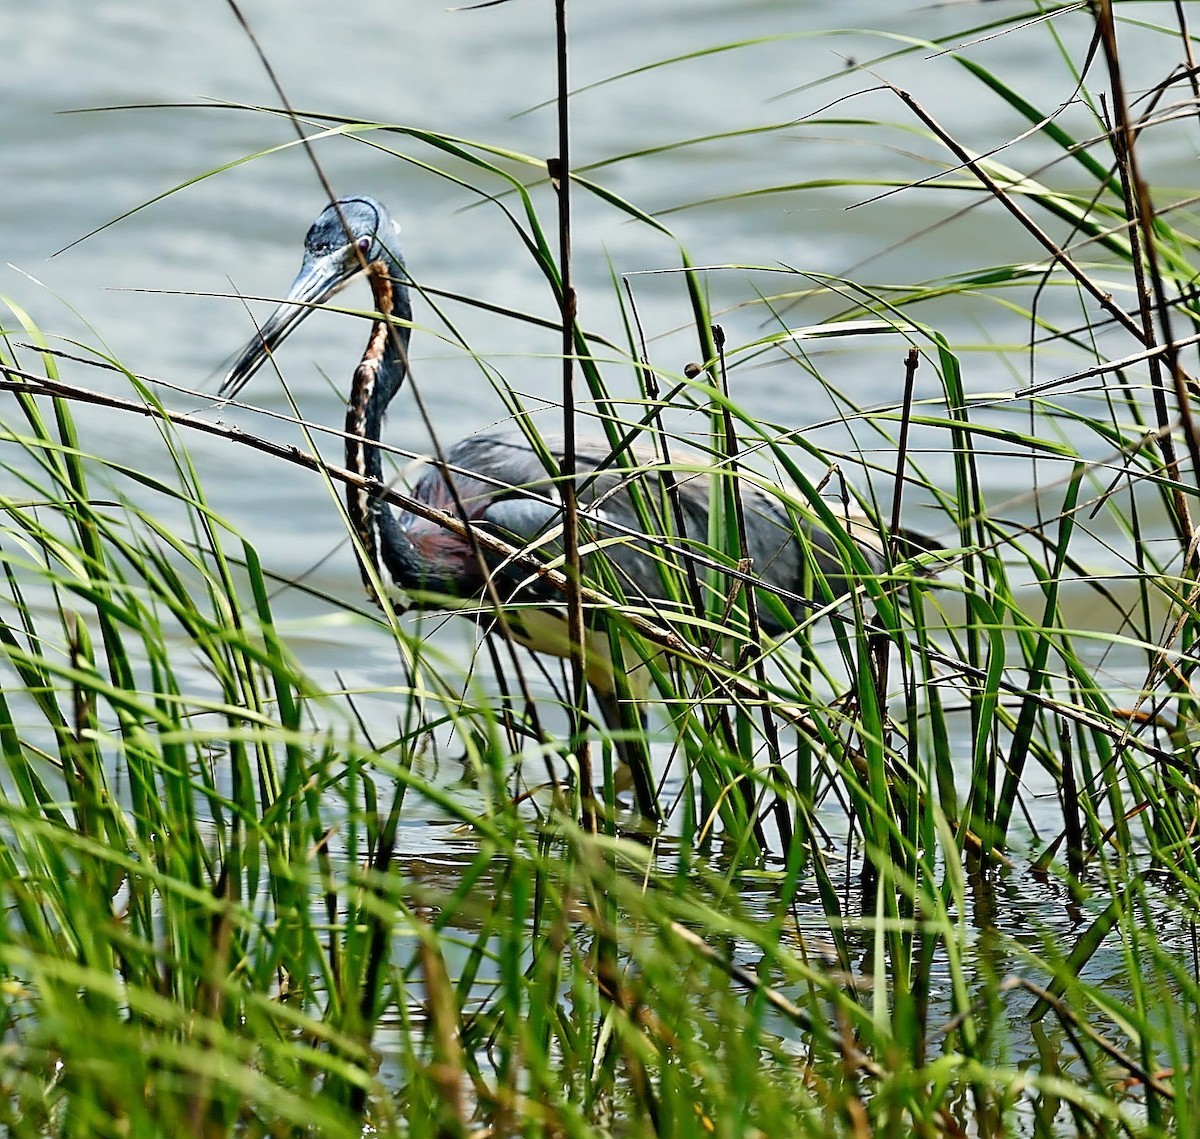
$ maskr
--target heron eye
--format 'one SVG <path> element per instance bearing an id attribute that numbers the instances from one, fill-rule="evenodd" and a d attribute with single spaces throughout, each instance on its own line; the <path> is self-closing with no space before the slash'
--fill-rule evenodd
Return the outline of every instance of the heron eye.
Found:
<path id="1" fill-rule="evenodd" d="M 357 245 L 359 249 L 363 254 L 367 253 L 371 245 L 371 238 L 367 236 L 362 236 L 357 241 Z"/>

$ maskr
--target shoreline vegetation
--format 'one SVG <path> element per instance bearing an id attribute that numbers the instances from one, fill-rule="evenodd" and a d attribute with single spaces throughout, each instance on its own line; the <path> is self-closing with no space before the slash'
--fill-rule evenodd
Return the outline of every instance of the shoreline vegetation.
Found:
<path id="1" fill-rule="evenodd" d="M 628 599 L 570 493 L 561 560 L 535 570 L 552 607 L 648 682 L 654 712 L 642 748 L 658 823 L 633 810 L 612 734 L 588 702 L 585 656 L 548 666 L 512 644 L 486 597 L 473 617 L 486 635 L 466 668 L 399 607 L 317 595 L 352 630 L 373 625 L 395 639 L 394 734 L 381 739 L 355 705 L 378 694 L 315 684 L 274 613 L 282 582 L 207 495 L 187 449 L 197 430 L 255 450 L 265 478 L 302 477 L 336 503 L 350 484 L 414 510 L 404 485 L 375 486 L 316 453 L 325 426 L 294 420 L 307 443 L 297 447 L 171 407 L 181 388 L 135 373 L 94 345 L 60 345 L 9 300 L 0 341 L 0 570 L 0 850 L 3 1127 L 14 1137 L 420 1136 L 1185 1137 L 1200 1133 L 1200 1015 L 1200 784 L 1191 690 L 1197 659 L 1197 238 L 1195 193 L 1152 183 L 1151 148 L 1197 148 L 1200 106 L 1187 4 L 977 5 L 939 42 L 897 42 L 861 68 L 873 86 L 892 59 L 949 52 L 1039 143 L 1035 167 L 951 133 L 912 94 L 890 85 L 898 120 L 869 127 L 921 152 L 927 185 L 1011 233 L 1015 262 L 908 284 L 821 279 L 775 264 L 778 292 L 742 297 L 763 319 L 752 342 L 728 342 L 703 249 L 678 250 L 677 274 L 697 362 L 657 362 L 629 281 L 612 272 L 623 327 L 593 330 L 573 291 L 572 203 L 581 195 L 662 236 L 671 222 L 605 187 L 605 165 L 572 169 L 568 29 L 557 3 L 558 153 L 552 162 L 426 129 L 293 112 L 284 91 L 259 113 L 289 119 L 321 175 L 318 134 L 370 139 L 379 158 L 474 187 L 561 304 L 562 433 L 602 434 L 626 471 L 635 444 L 663 497 L 642 507 L 668 527 L 699 450 L 711 480 L 708 542 L 654 541 L 665 603 Z M 805 606 L 763 588 L 745 554 L 745 489 L 828 531 L 854 589 L 842 597 L 816 574 Z M 926 317 L 947 296 L 1004 313 L 1028 366 L 1006 394 L 973 395 L 959 347 Z M 832 453 L 800 422 L 768 422 L 738 404 L 736 374 L 768 359 L 831 397 L 858 449 Z M 1038 106 L 970 53 L 978 39 L 1029 36 L 1072 84 L 1071 110 Z M 871 353 L 896 375 L 895 402 L 863 410 L 823 372 L 824 350 Z M 162 456 L 154 470 L 132 465 L 76 422 L 95 407 L 143 419 Z M 889 540 L 876 573 L 846 531 L 850 507 L 888 533 L 929 532 L 930 548 Z M 1127 90 L 1123 39 L 1133 28 L 1162 45 L 1157 85 Z M 1030 494 L 995 503 L 985 471 L 996 455 L 1029 464 Z M 415 816 L 456 837 L 439 859 L 406 851 L 405 821 Z M 483 362 L 511 419 L 536 432 L 523 396 Z M 1029 914 L 1021 937 L 995 918 L 1003 906 Z M 850 122 L 836 105 L 812 114 L 806 126 Z M 483 534 L 494 557 L 526 556 L 500 536 Z M 882 187 L 846 177 L 845 192 L 864 201 Z M 1042 926 L 1034 889 L 1066 916 Z M 409 460 L 383 438 L 385 468 Z M 782 182 L 754 194 L 803 193 Z M 800 324 L 816 299 L 827 315 Z"/>

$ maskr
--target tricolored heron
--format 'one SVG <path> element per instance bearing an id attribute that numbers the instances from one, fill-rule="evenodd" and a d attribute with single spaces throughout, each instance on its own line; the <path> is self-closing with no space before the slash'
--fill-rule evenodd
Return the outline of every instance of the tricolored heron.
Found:
<path id="1" fill-rule="evenodd" d="M 346 465 L 377 489 L 347 486 L 347 511 L 363 556 L 371 560 L 376 580 L 392 579 L 401 589 L 417 595 L 479 601 L 490 573 L 507 602 L 545 601 L 545 592 L 530 588 L 529 572 L 480 554 L 470 541 L 427 519 L 380 501 L 377 491 L 384 484 L 379 442 L 384 413 L 406 379 L 412 311 L 398 225 L 379 201 L 360 195 L 327 205 L 306 234 L 303 263 L 287 297 L 242 350 L 221 385 L 223 394 L 236 395 L 289 333 L 318 306 L 361 275 L 370 281 L 378 315 L 352 382 L 346 419 Z M 562 460 L 561 441 L 544 437 L 541 452 L 523 435 L 517 432 L 471 436 L 445 451 L 446 469 L 431 467 L 412 491 L 413 497 L 532 550 L 558 554 L 550 536 L 560 532 L 562 511 L 555 468 Z M 578 500 L 628 599 L 668 605 L 660 565 L 629 486 L 631 479 L 640 482 L 654 502 L 663 503 L 663 469 L 634 449 L 615 463 L 610 443 L 578 440 L 575 451 Z M 799 523 L 783 502 L 748 482 L 740 487 L 745 521 L 745 554 L 766 590 L 775 591 L 795 617 L 801 617 L 817 571 L 837 593 L 845 590 L 845 556 L 838 539 L 818 526 Z M 710 477 L 689 473 L 673 479 L 677 506 L 663 521 L 662 535 L 679 545 L 704 549 L 709 541 Z M 569 657 L 570 642 L 561 613 L 517 604 L 507 620 L 515 636 L 534 651 Z M 607 723 L 615 731 L 623 725 L 613 664 L 596 637 L 586 673 Z M 879 534 L 855 522 L 848 530 L 872 572 L 884 569 Z M 768 605 L 762 607 L 762 626 L 769 633 L 782 632 Z"/>

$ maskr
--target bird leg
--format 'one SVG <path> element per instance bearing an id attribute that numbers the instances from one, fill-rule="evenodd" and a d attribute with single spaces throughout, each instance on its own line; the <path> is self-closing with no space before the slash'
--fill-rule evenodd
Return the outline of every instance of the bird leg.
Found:
<path id="1" fill-rule="evenodd" d="M 620 642 L 619 634 L 602 629 L 592 634 L 592 642 L 609 640 L 608 669 L 597 668 L 594 654 L 589 660 L 588 679 L 602 716 L 622 765 L 628 770 L 639 812 L 653 821 L 661 819 L 650 759 L 646 706 L 649 684 L 649 670 L 639 661 L 629 662 L 630 654 Z M 620 646 L 621 667 L 612 667 L 613 642 Z"/>

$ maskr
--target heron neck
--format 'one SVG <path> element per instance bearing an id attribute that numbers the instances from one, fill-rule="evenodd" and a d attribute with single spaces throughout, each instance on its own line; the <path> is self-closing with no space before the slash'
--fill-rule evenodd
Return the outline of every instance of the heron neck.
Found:
<path id="1" fill-rule="evenodd" d="M 382 461 L 377 443 L 388 405 L 400 389 L 407 374 L 408 348 L 411 331 L 408 323 L 394 323 L 390 318 L 411 321 L 411 307 L 403 263 L 391 256 L 370 263 L 367 273 L 372 289 L 376 311 L 384 318 L 373 324 L 366 348 L 355 372 L 347 408 L 345 454 L 347 469 L 367 480 L 365 485 L 348 485 L 346 491 L 348 517 L 359 542 L 360 550 L 374 568 L 379 566 L 377 538 L 371 518 L 376 508 L 387 509 L 376 502 L 376 490 L 382 479 Z M 371 588 L 370 573 L 363 565 L 364 582 Z"/>

